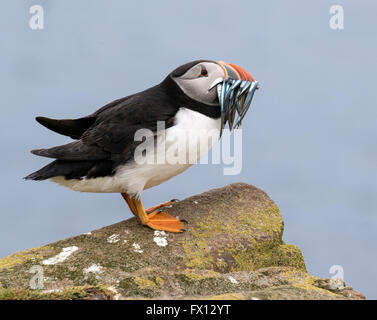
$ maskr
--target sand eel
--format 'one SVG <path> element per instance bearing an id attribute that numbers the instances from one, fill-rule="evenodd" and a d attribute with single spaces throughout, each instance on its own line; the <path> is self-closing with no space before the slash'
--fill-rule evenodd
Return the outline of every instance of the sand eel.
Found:
<path id="1" fill-rule="evenodd" d="M 56 120 L 44 117 L 36 117 L 37 122 L 53 131 L 70 137 L 76 141 L 64 145 L 46 149 L 31 150 L 32 154 L 55 159 L 50 164 L 24 178 L 30 180 L 49 180 L 76 191 L 104 193 L 121 193 L 133 214 L 137 216 L 142 224 L 156 230 L 172 232 L 182 232 L 185 224 L 160 209 L 173 202 L 170 201 L 146 210 L 142 207 L 141 198 L 142 191 L 160 184 L 186 170 L 211 148 L 214 142 L 221 137 L 222 130 L 228 122 L 230 130 L 239 126 L 249 107 L 258 83 L 242 68 L 229 63 L 206 60 L 198 60 L 180 66 L 168 75 L 160 84 L 141 92 L 111 102 L 90 115 L 81 118 Z M 156 159 L 166 159 L 161 161 L 136 161 L 136 152 L 143 143 L 149 145 L 152 154 Z M 173 163 L 166 160 L 167 156 L 176 155 L 178 147 L 185 144 L 184 157 L 194 154 L 190 161 Z M 201 138 L 202 133 L 215 132 L 215 138 L 211 135 L 211 140 L 206 143 L 198 145 L 200 139 L 189 139 L 187 144 L 187 137 Z M 136 133 L 146 130 L 152 134 L 153 139 L 136 139 Z M 159 124 L 163 124 L 163 129 L 159 129 Z"/>

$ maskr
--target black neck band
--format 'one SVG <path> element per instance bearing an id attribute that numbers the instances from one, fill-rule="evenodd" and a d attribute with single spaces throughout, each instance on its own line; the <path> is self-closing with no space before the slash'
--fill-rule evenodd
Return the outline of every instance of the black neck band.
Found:
<path id="1" fill-rule="evenodd" d="M 166 91 L 168 95 L 174 102 L 180 106 L 187 108 L 191 110 L 196 111 L 209 117 L 215 119 L 220 118 L 221 114 L 220 106 L 212 105 L 208 105 L 192 99 L 185 94 L 182 90 L 169 75 L 161 84 L 161 87 Z"/>

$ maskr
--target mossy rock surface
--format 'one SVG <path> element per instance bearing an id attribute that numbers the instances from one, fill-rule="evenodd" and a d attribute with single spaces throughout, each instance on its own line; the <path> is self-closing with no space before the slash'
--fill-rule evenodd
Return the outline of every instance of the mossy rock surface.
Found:
<path id="1" fill-rule="evenodd" d="M 0 259 L 0 299 L 194 299 L 362 299 L 366 297 L 341 283 L 328 279 L 321 279 L 308 274 L 300 248 L 282 241 L 284 225 L 278 206 L 261 190 L 245 183 L 237 183 L 197 195 L 176 203 L 164 209 L 171 214 L 187 221 L 186 232 L 177 234 L 160 232 L 144 227 L 134 218 L 84 234 L 37 248 L 23 251 Z"/>

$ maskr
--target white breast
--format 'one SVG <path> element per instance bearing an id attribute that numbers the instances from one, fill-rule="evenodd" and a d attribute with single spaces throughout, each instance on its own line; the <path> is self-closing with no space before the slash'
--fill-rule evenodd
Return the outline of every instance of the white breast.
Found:
<path id="1" fill-rule="evenodd" d="M 157 145 L 154 149 L 154 159 L 160 161 L 158 162 L 140 164 L 133 161 L 128 163 L 117 168 L 115 176 L 109 177 L 104 177 L 92 179 L 72 180 L 66 180 L 61 177 L 56 177 L 51 180 L 77 191 L 88 192 L 126 192 L 134 196 L 139 196 L 143 190 L 147 189 L 160 184 L 184 171 L 199 160 L 202 156 L 206 155 L 214 143 L 219 139 L 220 119 L 212 119 L 198 112 L 190 110 L 182 107 L 176 114 L 175 125 L 167 129 L 164 134 L 158 137 Z M 162 163 L 160 159 L 165 159 Z"/>

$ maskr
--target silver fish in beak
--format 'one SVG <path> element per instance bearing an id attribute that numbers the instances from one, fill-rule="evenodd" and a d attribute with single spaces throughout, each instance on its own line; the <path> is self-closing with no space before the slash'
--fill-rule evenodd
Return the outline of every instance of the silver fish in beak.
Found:
<path id="1" fill-rule="evenodd" d="M 255 81 L 250 74 L 240 67 L 229 63 L 221 62 L 220 60 L 219 64 L 224 70 L 225 75 L 224 78 L 219 78 L 212 84 L 210 89 L 217 87 L 218 98 L 221 108 L 221 129 L 220 136 L 227 123 L 229 127 L 230 131 L 241 126 L 242 121 L 250 107 L 255 91 L 259 88 L 258 81 Z"/>

